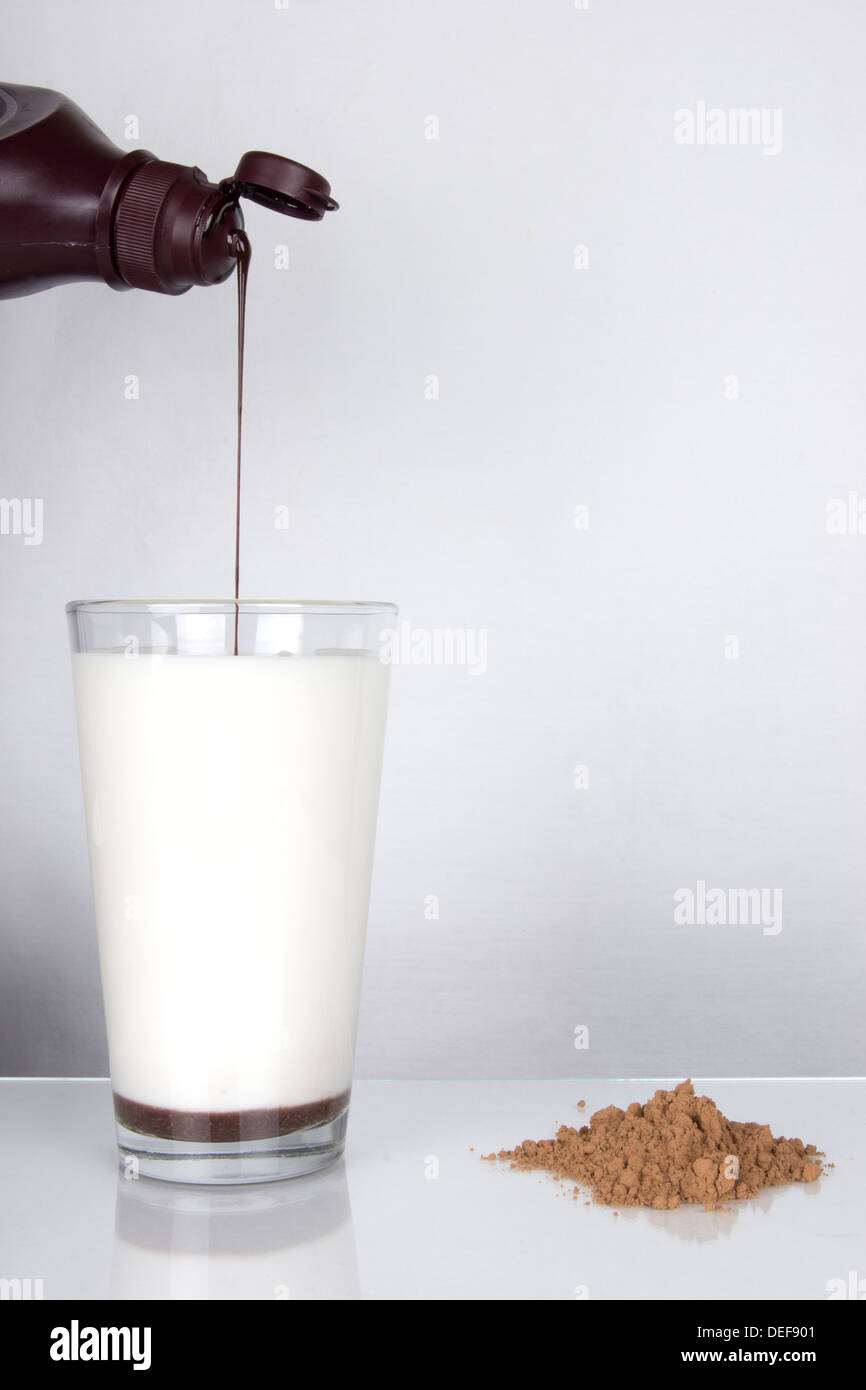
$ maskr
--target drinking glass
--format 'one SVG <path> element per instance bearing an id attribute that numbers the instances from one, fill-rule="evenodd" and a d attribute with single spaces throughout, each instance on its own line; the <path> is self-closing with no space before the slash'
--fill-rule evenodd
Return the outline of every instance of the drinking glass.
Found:
<path id="1" fill-rule="evenodd" d="M 257 1182 L 309 1173 L 330 1164 L 343 1149 L 347 1123 L 390 670 L 381 656 L 398 610 L 386 603 L 228 601 L 93 601 L 68 604 L 83 789 L 118 1142 L 126 1167 L 145 1176 L 199 1183 Z"/>

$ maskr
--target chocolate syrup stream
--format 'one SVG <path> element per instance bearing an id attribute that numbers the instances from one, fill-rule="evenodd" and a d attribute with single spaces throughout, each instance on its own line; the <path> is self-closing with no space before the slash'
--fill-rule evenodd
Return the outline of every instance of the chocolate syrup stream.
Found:
<path id="1" fill-rule="evenodd" d="M 230 252 L 237 258 L 238 325 L 237 426 L 236 491 L 234 598 L 235 604 L 234 639 L 234 655 L 238 656 L 240 549 L 242 454 L 243 385 L 246 291 L 251 253 L 251 245 L 244 231 L 236 230 L 229 237 Z"/>

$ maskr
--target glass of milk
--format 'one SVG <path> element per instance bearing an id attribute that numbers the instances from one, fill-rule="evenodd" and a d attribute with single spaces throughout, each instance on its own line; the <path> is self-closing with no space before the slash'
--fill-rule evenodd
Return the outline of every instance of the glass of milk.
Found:
<path id="1" fill-rule="evenodd" d="M 118 1142 L 128 1172 L 192 1183 L 258 1182 L 303 1174 L 325 1167 L 342 1152 L 346 1132 L 387 702 L 388 666 L 382 658 L 398 610 L 388 603 L 180 601 L 99 601 L 68 604 L 83 786 Z"/>

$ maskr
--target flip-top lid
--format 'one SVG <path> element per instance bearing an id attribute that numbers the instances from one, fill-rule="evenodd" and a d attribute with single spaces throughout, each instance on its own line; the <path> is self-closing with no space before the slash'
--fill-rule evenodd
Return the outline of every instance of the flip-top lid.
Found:
<path id="1" fill-rule="evenodd" d="M 230 196 L 247 198 L 274 211 L 305 220 L 320 220 L 327 211 L 336 210 L 339 205 L 331 196 L 329 183 L 320 175 L 311 169 L 290 159 L 263 151 L 250 151 L 243 155 L 233 177 L 222 182 L 219 188 Z"/>

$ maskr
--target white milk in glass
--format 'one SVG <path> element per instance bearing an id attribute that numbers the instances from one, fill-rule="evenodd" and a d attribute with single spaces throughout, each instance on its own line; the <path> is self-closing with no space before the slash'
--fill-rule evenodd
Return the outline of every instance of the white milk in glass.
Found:
<path id="1" fill-rule="evenodd" d="M 339 1103 L 350 1088 L 385 719 L 388 670 L 375 655 L 338 652 L 302 656 L 77 654 L 73 657 L 82 768 L 113 1086 L 116 1095 L 131 1103 L 191 1114 L 286 1109 Z"/>

